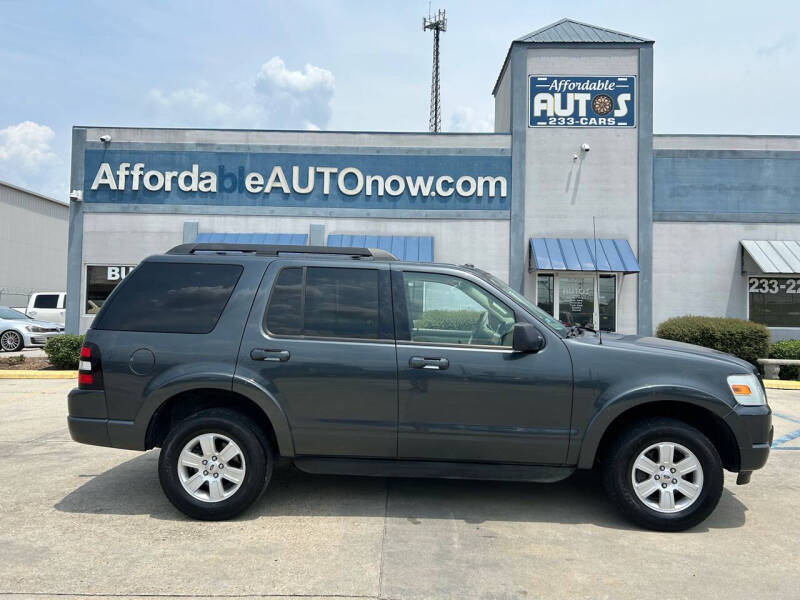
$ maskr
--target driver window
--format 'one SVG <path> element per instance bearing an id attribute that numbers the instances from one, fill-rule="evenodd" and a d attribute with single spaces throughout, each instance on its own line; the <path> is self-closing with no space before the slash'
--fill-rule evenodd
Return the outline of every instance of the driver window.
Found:
<path id="1" fill-rule="evenodd" d="M 511 346 L 515 319 L 513 311 L 479 286 L 455 276 L 430 273 L 404 272 L 405 297 L 409 321 L 410 341 L 417 342 L 472 345 Z"/>

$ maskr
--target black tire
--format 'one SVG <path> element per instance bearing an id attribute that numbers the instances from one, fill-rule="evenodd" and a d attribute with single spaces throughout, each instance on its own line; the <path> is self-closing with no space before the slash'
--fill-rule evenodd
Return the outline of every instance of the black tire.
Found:
<path id="1" fill-rule="evenodd" d="M 644 528 L 660 531 L 683 531 L 700 523 L 712 513 L 720 499 L 724 482 L 721 460 L 715 447 L 701 431 L 679 420 L 664 418 L 642 420 L 620 435 L 613 443 L 604 459 L 603 470 L 603 482 L 608 495 L 625 517 Z M 683 446 L 695 455 L 702 469 L 703 485 L 696 499 L 684 509 L 671 513 L 658 512 L 639 499 L 633 487 L 632 476 L 634 462 L 640 454 L 653 444 L 659 442 L 673 442 Z"/>
<path id="2" fill-rule="evenodd" d="M 17 338 L 17 343 L 15 347 L 11 348 L 6 348 L 4 344 L 0 344 L 0 350 L 8 352 L 16 352 L 21 351 L 24 347 L 24 339 L 22 335 L 16 331 L 12 330 L 7 330 L 0 333 L 0 339 L 4 336 L 10 337 L 15 335 Z"/>
<path id="3" fill-rule="evenodd" d="M 202 520 L 225 520 L 238 515 L 249 507 L 262 495 L 268 484 L 272 473 L 274 461 L 271 444 L 252 420 L 238 412 L 227 409 L 209 409 L 200 412 L 180 422 L 171 429 L 164 442 L 159 459 L 159 479 L 164 493 L 174 506 L 189 517 Z M 183 487 L 178 472 L 178 459 L 185 446 L 195 437 L 204 433 L 212 433 L 224 435 L 236 443 L 241 450 L 246 466 L 244 477 L 238 490 L 229 497 L 216 502 L 203 501 L 194 497 Z"/>

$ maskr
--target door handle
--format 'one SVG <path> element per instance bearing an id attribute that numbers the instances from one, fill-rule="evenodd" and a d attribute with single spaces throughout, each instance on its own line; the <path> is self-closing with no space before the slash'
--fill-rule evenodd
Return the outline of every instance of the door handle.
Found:
<path id="1" fill-rule="evenodd" d="M 287 350 L 265 349 L 256 348 L 256 349 L 251 350 L 250 355 L 251 359 L 255 360 L 273 362 L 287 362 L 290 358 L 290 352 Z"/>
<path id="2" fill-rule="evenodd" d="M 449 361 L 445 358 L 430 358 L 414 356 L 409 359 L 409 365 L 411 368 L 424 369 L 431 369 L 446 370 L 449 366 Z"/>

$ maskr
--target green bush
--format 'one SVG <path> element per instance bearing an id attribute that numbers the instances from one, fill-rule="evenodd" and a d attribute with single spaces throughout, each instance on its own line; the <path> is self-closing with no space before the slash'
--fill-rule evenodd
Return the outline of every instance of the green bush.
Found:
<path id="1" fill-rule="evenodd" d="M 60 335 L 48 339 L 44 347 L 44 351 L 47 355 L 50 362 L 55 368 L 62 370 L 76 370 L 78 366 L 80 351 L 84 341 L 84 335 Z"/>
<path id="2" fill-rule="evenodd" d="M 656 333 L 657 337 L 698 345 L 732 354 L 758 367 L 757 359 L 766 357 L 769 351 L 769 329 L 764 325 L 740 319 L 694 316 L 685 316 L 669 319 L 659 325 Z"/>
<path id="3" fill-rule="evenodd" d="M 415 320 L 414 324 L 416 328 L 421 329 L 456 330 L 473 331 L 481 314 L 480 312 L 467 310 L 434 310 L 424 312 L 421 317 Z"/>
<path id="4" fill-rule="evenodd" d="M 769 354 L 769 358 L 784 359 L 800 359 L 800 340 L 794 339 L 776 342 L 770 346 Z M 788 366 L 782 366 L 780 369 L 780 379 L 796 380 L 800 374 L 798 367 Z"/>

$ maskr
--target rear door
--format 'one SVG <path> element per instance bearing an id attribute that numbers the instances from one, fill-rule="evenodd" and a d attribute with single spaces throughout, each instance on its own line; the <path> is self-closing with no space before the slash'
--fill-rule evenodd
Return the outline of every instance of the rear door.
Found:
<path id="1" fill-rule="evenodd" d="M 425 267 L 394 265 L 392 271 L 398 364 L 399 406 L 398 456 L 402 458 L 512 463 L 563 464 L 568 450 L 572 399 L 572 368 L 569 354 L 561 339 L 478 278 L 462 272 L 441 273 Z M 528 321 L 537 326 L 546 340 L 545 348 L 536 353 L 514 352 L 511 345 L 515 321 Z"/>
<path id="2" fill-rule="evenodd" d="M 241 347 L 236 375 L 256 381 L 273 395 L 288 417 L 297 455 L 371 457 L 395 457 L 397 448 L 397 372 L 391 306 L 390 274 L 387 264 L 353 261 L 344 265 L 325 260 L 311 261 L 285 258 L 274 261 L 268 268 L 250 315 Z"/>

